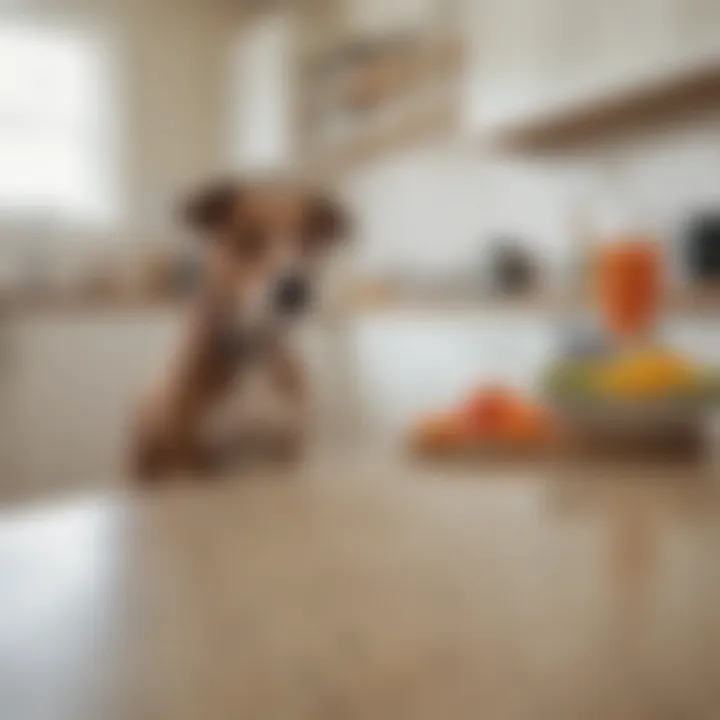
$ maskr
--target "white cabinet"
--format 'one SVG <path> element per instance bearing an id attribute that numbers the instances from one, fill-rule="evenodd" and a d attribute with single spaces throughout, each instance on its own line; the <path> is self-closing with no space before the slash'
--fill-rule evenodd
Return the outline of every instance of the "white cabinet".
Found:
<path id="1" fill-rule="evenodd" d="M 471 44 L 468 98 L 468 116 L 472 128 L 482 131 L 505 130 L 535 122 L 541 123 L 586 108 L 639 94 L 669 82 L 682 82 L 684 77 L 706 71 L 708 62 L 720 70 L 720 0 L 506 0 L 471 0 L 467 21 Z"/>
<path id="2" fill-rule="evenodd" d="M 553 71 L 561 80 L 557 97 L 550 96 L 553 101 L 591 100 L 596 95 L 603 95 L 622 90 L 627 86 L 673 63 L 678 55 L 678 37 L 676 25 L 678 0 L 609 0 L 603 4 L 591 0 L 549 0 L 554 7 L 553 16 L 557 24 L 552 38 L 548 34 L 548 41 L 557 43 L 557 62 Z"/>
<path id="3" fill-rule="evenodd" d="M 467 27 L 470 34 L 470 54 L 472 66 L 470 70 L 470 113 L 472 121 L 482 123 L 518 112 L 535 93 L 538 87 L 549 75 L 552 62 L 548 49 L 552 50 L 553 44 L 547 41 L 547 35 L 554 23 L 541 3 L 530 0 L 505 0 L 501 2 L 485 2 L 474 7 Z"/>
<path id="4" fill-rule="evenodd" d="M 350 32 L 362 35 L 368 34 L 372 35 L 396 32 L 406 32 L 425 28 L 435 20 L 438 13 L 440 3 L 436 0 L 375 0 L 344 0 L 343 6 L 346 26 Z"/>
<path id="5" fill-rule="evenodd" d="M 676 0 L 677 6 L 677 19 L 678 33 L 681 38 L 681 42 L 688 54 L 700 58 L 717 57 L 720 53 L 720 0 Z"/>

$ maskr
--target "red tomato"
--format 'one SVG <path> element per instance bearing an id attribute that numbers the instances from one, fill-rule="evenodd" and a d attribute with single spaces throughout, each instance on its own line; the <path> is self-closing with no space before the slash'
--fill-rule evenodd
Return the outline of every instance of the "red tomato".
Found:
<path id="1" fill-rule="evenodd" d="M 501 426 L 517 400 L 511 391 L 501 386 L 490 386 L 475 392 L 467 403 L 465 409 L 465 413 L 473 430 L 477 432 L 486 433 L 495 431 Z"/>

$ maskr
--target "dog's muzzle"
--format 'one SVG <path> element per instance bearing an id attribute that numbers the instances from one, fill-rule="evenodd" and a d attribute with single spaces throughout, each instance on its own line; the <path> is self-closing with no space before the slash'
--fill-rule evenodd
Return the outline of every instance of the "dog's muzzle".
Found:
<path id="1" fill-rule="evenodd" d="M 274 303 L 276 310 L 283 314 L 290 315 L 298 314 L 307 308 L 310 303 L 311 297 L 311 289 L 309 281 L 305 277 L 293 275 L 280 280 L 276 286 L 275 292 Z"/>

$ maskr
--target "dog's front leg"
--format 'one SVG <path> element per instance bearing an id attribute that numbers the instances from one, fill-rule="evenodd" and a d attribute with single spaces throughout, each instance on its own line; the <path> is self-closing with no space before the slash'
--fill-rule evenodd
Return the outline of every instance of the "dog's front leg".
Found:
<path id="1" fill-rule="evenodd" d="M 287 347 L 282 346 L 277 348 L 272 358 L 271 366 L 271 380 L 276 392 L 283 403 L 287 421 L 279 433 L 275 447 L 279 458 L 291 460 L 298 458 L 303 450 L 306 439 L 306 431 L 308 420 L 308 402 L 307 381 L 302 363 Z"/>

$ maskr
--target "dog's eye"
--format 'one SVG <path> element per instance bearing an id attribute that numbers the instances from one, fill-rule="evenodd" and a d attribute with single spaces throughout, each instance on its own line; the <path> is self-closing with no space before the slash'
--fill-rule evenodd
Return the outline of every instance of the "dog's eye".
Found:
<path id="1" fill-rule="evenodd" d="M 266 246 L 265 239 L 261 231 L 252 229 L 247 229 L 238 237 L 235 243 L 235 251 L 239 259 L 246 261 L 257 261 L 261 259 L 264 253 Z"/>

